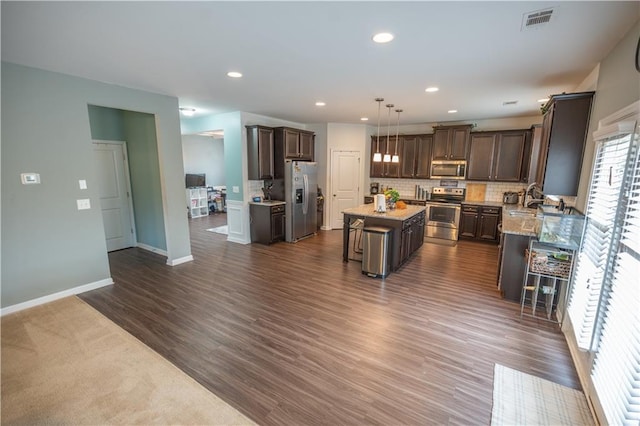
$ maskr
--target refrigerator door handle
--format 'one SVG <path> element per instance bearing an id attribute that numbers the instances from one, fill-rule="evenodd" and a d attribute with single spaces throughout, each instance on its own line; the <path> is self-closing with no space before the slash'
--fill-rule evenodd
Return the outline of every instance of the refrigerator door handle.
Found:
<path id="1" fill-rule="evenodd" d="M 303 176 L 303 184 L 304 182 L 303 191 L 303 201 L 302 210 L 304 215 L 306 215 L 308 211 L 308 191 L 309 187 L 308 176 L 309 175 L 305 174 Z"/>

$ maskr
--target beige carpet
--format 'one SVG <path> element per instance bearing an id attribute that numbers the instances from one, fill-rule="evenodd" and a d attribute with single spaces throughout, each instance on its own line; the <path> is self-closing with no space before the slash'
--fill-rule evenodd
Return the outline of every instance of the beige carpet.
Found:
<path id="1" fill-rule="evenodd" d="M 152 350 L 75 296 L 2 317 L 1 424 L 187 424 L 212 425 L 246 425 L 254 423 L 217 397 Z"/>
<path id="2" fill-rule="evenodd" d="M 585 395 L 580 391 L 512 369 L 495 363 L 494 376 L 493 404 L 491 425 L 578 425 L 583 426 L 595 424 L 588 407 Z"/>

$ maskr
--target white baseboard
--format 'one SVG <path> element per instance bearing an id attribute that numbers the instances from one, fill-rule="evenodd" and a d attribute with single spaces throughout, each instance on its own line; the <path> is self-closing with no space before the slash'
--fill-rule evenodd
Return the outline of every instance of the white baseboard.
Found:
<path id="1" fill-rule="evenodd" d="M 60 299 L 89 291 L 100 288 L 105 286 L 115 284 L 110 276 L 109 278 L 90 283 L 69 289 L 56 293 L 13 305 L 0 309 L 0 316 L 2 316 L 40 305 Z"/>
<path id="2" fill-rule="evenodd" d="M 332 230 L 334 229 L 329 226 L 323 226 L 325 225 L 321 226 L 321 230 L 328 231 Z M 343 228 L 338 228 L 341 229 Z"/>
<path id="3" fill-rule="evenodd" d="M 250 244 L 250 241 L 247 241 L 243 238 L 239 238 L 231 236 L 228 236 L 227 241 L 230 242 L 236 243 L 243 244 L 243 245 Z"/>
<path id="4" fill-rule="evenodd" d="M 194 260 L 193 256 L 192 255 L 188 255 L 183 257 L 171 260 L 167 259 L 167 260 L 166 264 L 170 266 L 175 266 L 184 263 L 189 262 Z"/>
<path id="5" fill-rule="evenodd" d="M 139 248 L 158 254 L 165 256 L 167 256 L 168 255 L 166 250 L 164 250 L 142 243 L 138 243 L 135 245 Z"/>

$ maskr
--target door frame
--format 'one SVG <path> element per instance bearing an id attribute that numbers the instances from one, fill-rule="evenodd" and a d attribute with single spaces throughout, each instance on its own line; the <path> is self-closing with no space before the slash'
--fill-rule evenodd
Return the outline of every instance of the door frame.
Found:
<path id="1" fill-rule="evenodd" d="M 333 189 L 334 183 L 333 177 L 335 164 L 334 163 L 334 154 L 344 152 L 355 153 L 358 158 L 358 185 L 356 197 L 356 202 L 359 206 L 358 200 L 361 198 L 363 182 L 363 169 L 362 152 L 359 150 L 350 149 L 346 150 L 336 149 L 330 149 L 330 154 L 329 189 L 329 191 L 324 200 L 330 199 L 330 205 L 325 207 L 325 212 L 328 206 L 329 208 L 329 221 L 327 229 L 332 230 L 334 221 L 335 220 L 333 208 Z"/>
<path id="2" fill-rule="evenodd" d="M 127 143 L 126 141 L 112 140 L 106 140 L 92 139 L 93 148 L 95 149 L 95 145 L 120 145 L 123 152 L 123 162 L 124 174 L 126 189 L 129 195 L 127 198 L 128 209 L 132 232 L 132 247 L 138 247 L 136 226 L 133 202 L 133 193 L 131 187 L 131 182 L 129 168 Z M 101 213 L 101 217 L 104 223 L 104 219 L 102 216 L 102 207 L 100 207 Z M 101 200 L 99 196 L 97 200 Z M 106 234 L 105 236 L 105 242 L 106 240 Z"/>

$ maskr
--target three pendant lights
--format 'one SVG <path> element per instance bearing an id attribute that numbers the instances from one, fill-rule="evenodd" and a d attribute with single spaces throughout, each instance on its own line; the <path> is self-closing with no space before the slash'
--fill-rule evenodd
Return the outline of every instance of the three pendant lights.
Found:
<path id="1" fill-rule="evenodd" d="M 399 123 L 400 113 L 404 110 L 400 109 L 394 110 L 398 114 L 396 130 L 396 135 L 394 152 L 393 156 L 389 153 L 390 139 L 390 121 L 391 109 L 395 106 L 392 104 L 387 104 L 388 112 L 387 135 L 386 151 L 384 155 L 380 152 L 379 146 L 380 136 L 380 116 L 381 104 L 384 100 L 384 98 L 376 98 L 375 101 L 378 102 L 377 137 L 376 150 L 373 156 L 373 162 L 395 163 L 399 163 L 399 156 L 397 151 L 398 147 L 399 127 Z"/>

